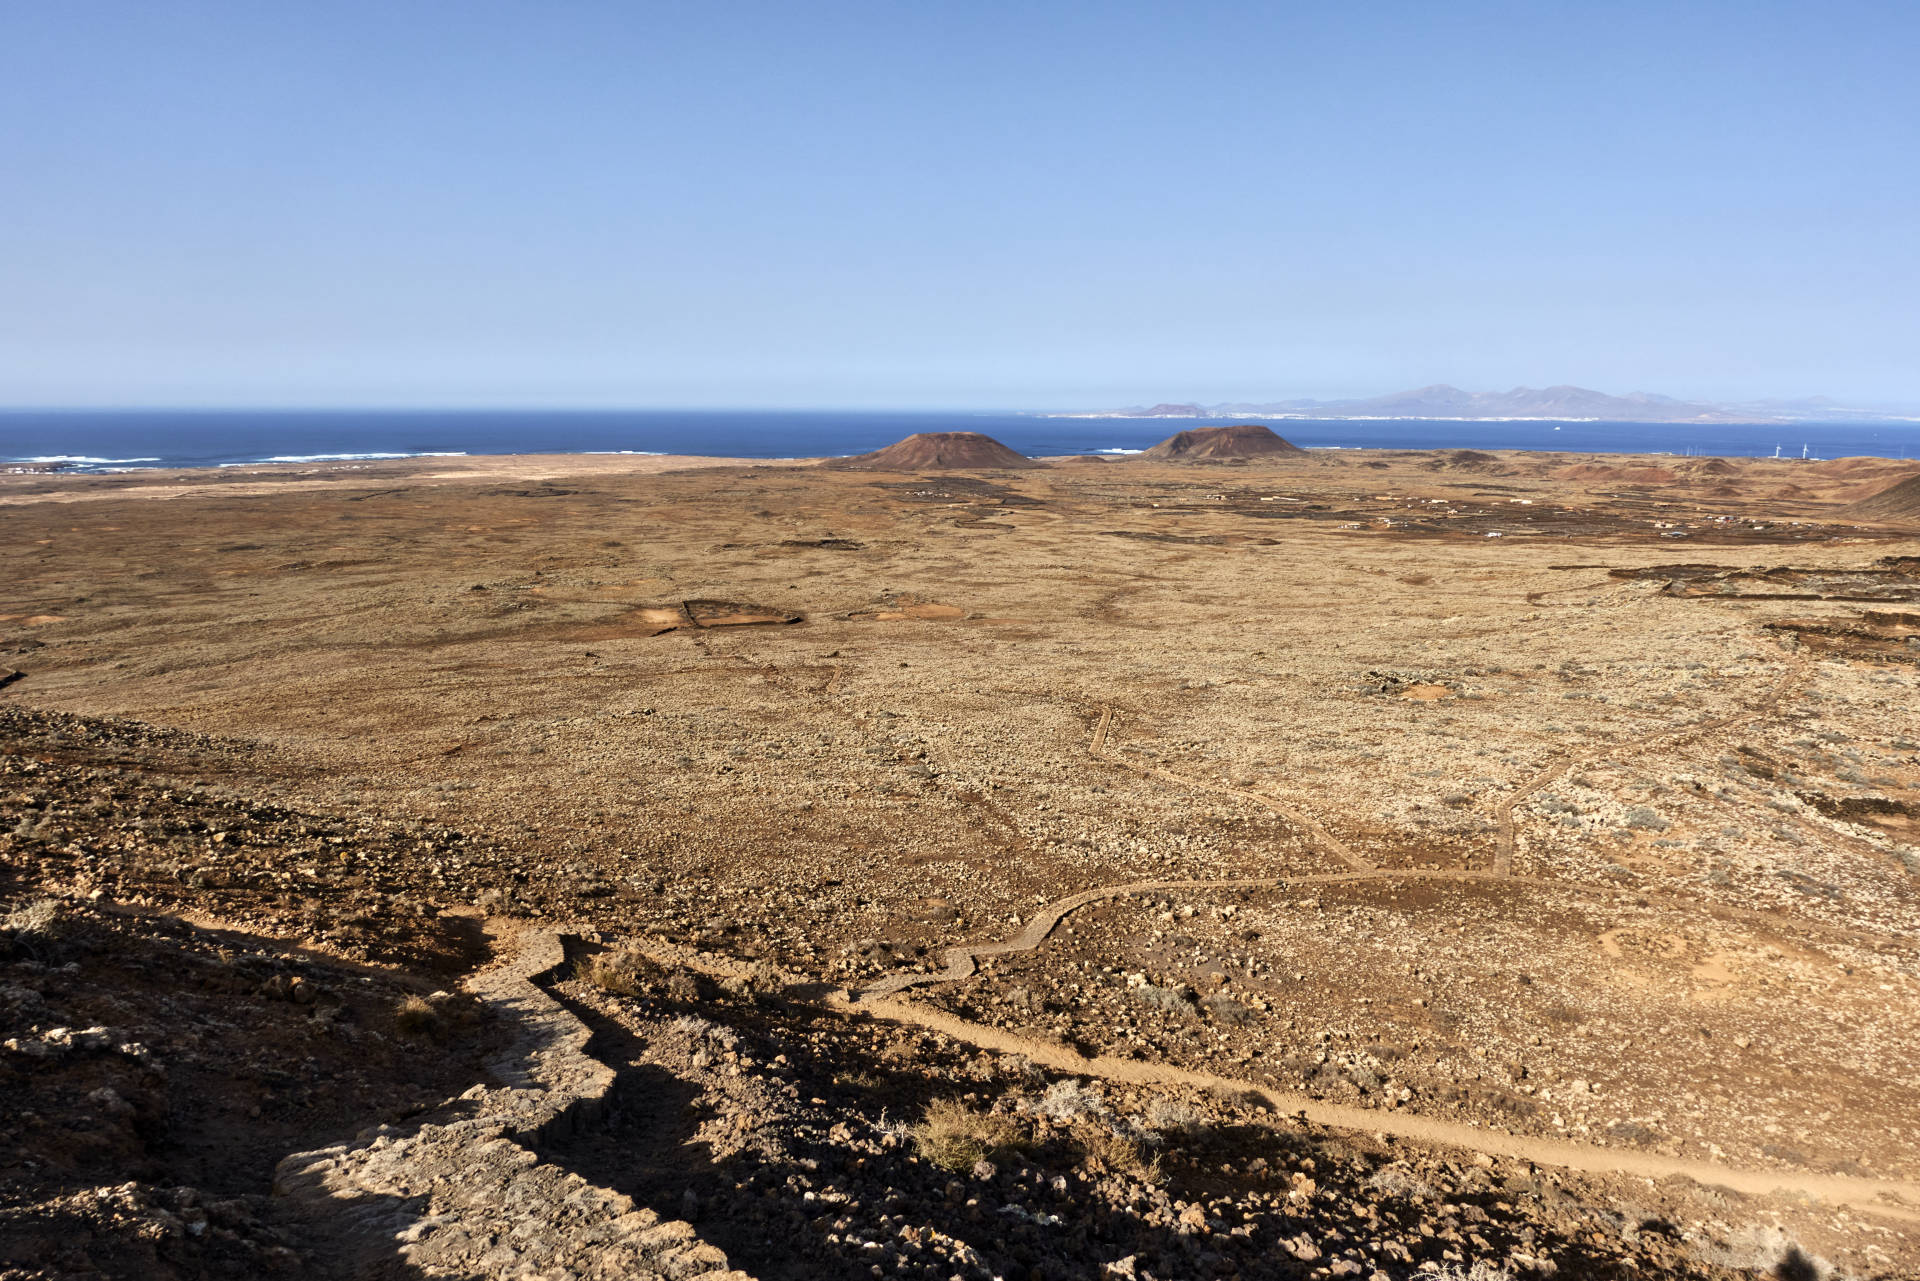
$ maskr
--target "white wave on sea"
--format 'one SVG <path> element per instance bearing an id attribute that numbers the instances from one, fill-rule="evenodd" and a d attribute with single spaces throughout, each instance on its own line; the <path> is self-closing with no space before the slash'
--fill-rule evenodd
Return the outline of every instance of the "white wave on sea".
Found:
<path id="1" fill-rule="evenodd" d="M 366 461 L 403 459 L 421 457 L 468 457 L 467 451 L 416 451 L 412 452 L 372 452 L 269 456 L 244 462 L 233 462 L 221 463 L 220 467 L 240 467 L 274 463 L 306 463 L 340 461 Z"/>
<path id="2" fill-rule="evenodd" d="M 16 458 L 7 460 L 18 463 L 41 464 L 64 464 L 101 466 L 161 462 L 159 458 L 151 457 L 129 458 L 112 458 L 89 456 L 65 455 L 52 455 Z"/>
<path id="3" fill-rule="evenodd" d="M 1106 447 L 1087 450 L 1083 452 L 1092 455 L 1131 455 L 1145 453 L 1145 449 L 1121 447 Z"/>

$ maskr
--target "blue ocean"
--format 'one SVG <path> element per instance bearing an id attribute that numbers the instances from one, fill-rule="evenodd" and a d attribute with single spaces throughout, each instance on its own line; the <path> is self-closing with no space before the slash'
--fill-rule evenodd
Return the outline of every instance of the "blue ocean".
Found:
<path id="1" fill-rule="evenodd" d="M 57 462 L 73 470 L 240 465 L 270 461 L 314 461 L 441 454 L 620 453 L 694 454 L 767 459 L 852 454 L 871 451 L 917 431 L 985 432 L 1026 455 L 1135 452 L 1181 429 L 1247 420 L 1062 417 L 1015 413 L 823 411 L 380 411 L 0 410 L 0 462 Z M 1331 420 L 1267 420 L 1277 432 L 1305 448 L 1458 448 L 1830 458 L 1865 455 L 1920 459 L 1920 422 L 1799 423 L 1788 425 L 1683 425 L 1583 421 Z"/>

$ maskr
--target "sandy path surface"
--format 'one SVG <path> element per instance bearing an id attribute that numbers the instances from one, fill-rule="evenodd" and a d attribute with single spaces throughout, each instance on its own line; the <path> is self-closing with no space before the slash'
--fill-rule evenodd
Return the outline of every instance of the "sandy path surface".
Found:
<path id="1" fill-rule="evenodd" d="M 1682 1177 L 1755 1195 L 1782 1193 L 1810 1197 L 1920 1223 L 1920 1183 L 1817 1175 L 1803 1172 L 1754 1170 L 1642 1152 L 1524 1136 L 1419 1116 L 1334 1104 L 1250 1082 L 1162 1064 L 1105 1056 L 1087 1058 L 1060 1044 L 1027 1038 L 907 1002 L 883 998 L 839 1006 L 935 1031 L 993 1052 L 1020 1055 L 1052 1069 L 1136 1085 L 1182 1086 L 1262 1099 L 1277 1111 L 1294 1114 L 1318 1124 L 1523 1159 L 1585 1172 L 1618 1174 L 1655 1179 Z"/>
<path id="2" fill-rule="evenodd" d="M 1197 1088 L 1232 1098 L 1256 1098 L 1275 1111 L 1325 1126 L 1526 1160 L 1588 1173 L 1657 1179 L 1683 1178 L 1752 1195 L 1785 1194 L 1841 1205 L 1920 1224 L 1920 1182 L 1817 1174 L 1804 1171 L 1754 1169 L 1716 1162 L 1676 1158 L 1637 1150 L 1518 1135 L 1476 1125 L 1328 1102 L 1252 1081 L 1158 1063 L 1105 1055 L 1087 1056 L 1060 1042 L 1024 1036 L 892 995 L 912 982 L 947 981 L 952 975 L 908 975 L 909 983 L 887 981 L 851 994 L 803 982 L 789 989 L 787 995 L 839 1013 L 861 1015 L 937 1033 L 986 1051 L 1022 1057 L 1049 1069 L 1128 1085 Z M 1157 882 L 1087 892 L 1049 907 L 1006 943 L 968 949 L 969 956 L 1002 955 L 1033 948 L 1074 908 L 1122 894 L 1181 888 L 1222 888 L 1218 882 Z M 659 964 L 684 966 L 715 978 L 739 980 L 751 971 L 746 964 L 684 947 L 650 943 L 640 950 Z M 1324 883 L 1394 875 L 1383 873 L 1300 878 L 1300 883 Z M 1450 879 L 1493 879 L 1489 873 L 1452 873 Z M 1272 886 L 1276 881 L 1239 882 L 1237 888 Z"/>
<path id="3" fill-rule="evenodd" d="M 1663 730 L 1557 763 L 1533 778 L 1501 807 L 1502 856 L 1495 872 L 1378 870 L 1333 838 L 1323 826 L 1255 793 L 1188 779 L 1166 770 L 1138 768 L 1107 748 L 1115 718 L 1111 707 L 1103 708 L 1088 751 L 1095 757 L 1169 781 L 1262 803 L 1313 834 L 1316 842 L 1349 862 L 1356 871 L 1322 876 L 1157 880 L 1090 889 L 1048 905 L 1009 940 L 948 948 L 943 969 L 931 974 L 901 973 L 829 1001 L 830 1005 L 936 1031 L 985 1049 L 1023 1056 L 1058 1071 L 1079 1072 L 1126 1084 L 1186 1086 L 1263 1098 L 1271 1107 L 1324 1125 L 1375 1132 L 1592 1172 L 1655 1178 L 1684 1177 L 1753 1194 L 1786 1192 L 1846 1204 L 1920 1223 L 1920 1183 L 1762 1170 L 1499 1132 L 1473 1125 L 1336 1104 L 1250 1082 L 1173 1066 L 1104 1055 L 1090 1058 L 1062 1044 L 1022 1036 L 899 999 L 897 994 L 915 986 L 955 982 L 973 976 L 983 958 L 1030 952 L 1041 946 L 1069 915 L 1092 904 L 1134 895 L 1183 891 L 1264 889 L 1373 880 L 1418 881 L 1499 881 L 1567 890 L 1563 882 L 1512 875 L 1513 808 L 1552 780 L 1581 765 L 1746 724 L 1769 714 L 1808 678 L 1809 664 L 1799 660 L 1789 663 L 1764 699 L 1747 711 L 1705 722 Z"/>
<path id="4" fill-rule="evenodd" d="M 991 1052 L 1019 1056 L 1050 1069 L 1129 1085 L 1198 1088 L 1231 1097 L 1257 1098 L 1274 1110 L 1325 1126 L 1527 1160 L 1583 1172 L 1657 1179 L 1684 1178 L 1753 1195 L 1781 1194 L 1807 1197 L 1920 1224 L 1920 1182 L 1754 1169 L 1633 1150 L 1527 1136 L 1402 1112 L 1391 1112 L 1332 1103 L 1254 1082 L 1165 1064 L 1104 1055 L 1089 1057 L 1060 1042 L 1031 1038 L 891 996 L 906 984 L 887 982 L 850 994 L 833 991 L 814 999 L 825 1008 L 921 1028 Z M 1117 895 L 1155 889 L 1218 888 L 1217 882 L 1160 882 L 1088 892 L 1050 907 L 1007 943 L 970 949 L 970 956 L 1000 955 L 1032 948 L 1074 908 Z M 715 977 L 739 979 L 749 967 L 684 948 L 651 945 L 644 951 L 659 963 L 683 965 Z M 1304 879 L 1313 883 L 1364 878 L 1338 875 Z M 921 981 L 943 981 L 950 976 L 911 976 Z M 1275 884 L 1262 881 L 1241 883 L 1240 888 Z M 1486 873 L 1452 875 L 1489 879 Z M 807 991 L 803 984 L 789 996 Z"/>

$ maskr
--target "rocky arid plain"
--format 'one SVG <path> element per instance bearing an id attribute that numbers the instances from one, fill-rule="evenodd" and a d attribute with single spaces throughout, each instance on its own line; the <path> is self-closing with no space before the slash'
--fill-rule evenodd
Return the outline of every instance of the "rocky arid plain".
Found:
<path id="1" fill-rule="evenodd" d="M 618 457 L 451 458 L 84 476 L 23 468 L 0 483 L 0 1277 L 921 1278 L 1920 1277 L 1920 512 L 1912 463 L 1231 449 L 1017 467 L 946 444 L 844 466 Z"/>

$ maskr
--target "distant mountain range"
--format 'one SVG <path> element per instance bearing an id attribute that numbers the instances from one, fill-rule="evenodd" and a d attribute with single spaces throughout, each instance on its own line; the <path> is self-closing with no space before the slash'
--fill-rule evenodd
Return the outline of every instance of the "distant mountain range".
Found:
<path id="1" fill-rule="evenodd" d="M 1176 403 L 1056 416 L 1077 417 L 1206 418 L 1300 418 L 1516 420 L 1521 419 L 1763 424 L 1809 421 L 1883 420 L 1907 417 L 1887 410 L 1846 407 L 1826 397 L 1727 404 L 1690 402 L 1641 391 L 1619 396 L 1567 385 L 1538 389 L 1519 387 L 1506 392 L 1470 392 L 1441 384 L 1372 398 L 1336 400 L 1303 399 L 1271 403 L 1228 402 L 1216 404 Z"/>

